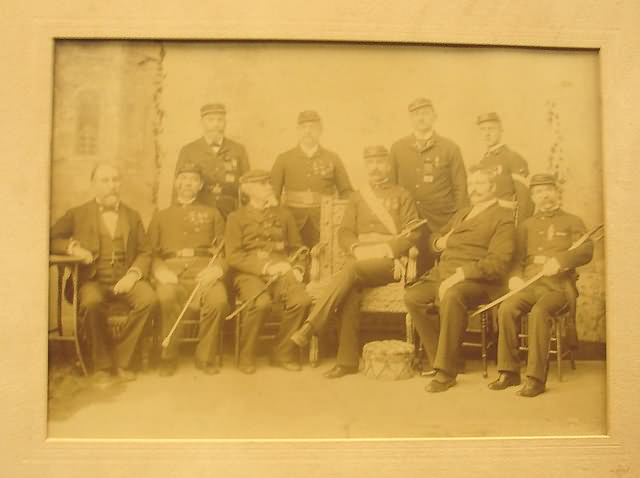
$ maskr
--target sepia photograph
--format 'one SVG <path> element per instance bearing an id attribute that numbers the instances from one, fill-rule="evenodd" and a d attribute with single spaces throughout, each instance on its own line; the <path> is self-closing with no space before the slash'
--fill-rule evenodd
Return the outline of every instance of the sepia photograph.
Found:
<path id="1" fill-rule="evenodd" d="M 467 437 L 592 436 L 607 434 L 605 273 L 601 114 L 599 63 L 596 50 L 326 42 L 57 40 L 54 46 L 50 221 L 47 436 L 51 438 L 146 439 L 369 439 Z"/>
<path id="2" fill-rule="evenodd" d="M 327 477 L 631 477 L 639 475 L 640 418 L 635 401 L 640 383 L 640 329 L 635 327 L 640 230 L 637 217 L 639 134 L 639 2 L 429 0 L 425 1 L 330 0 L 317 4 L 287 0 L 148 1 L 7 0 L 0 9 L 1 141 L 2 251 L 0 324 L 0 468 L 3 476 L 69 478 L 130 476 Z"/>

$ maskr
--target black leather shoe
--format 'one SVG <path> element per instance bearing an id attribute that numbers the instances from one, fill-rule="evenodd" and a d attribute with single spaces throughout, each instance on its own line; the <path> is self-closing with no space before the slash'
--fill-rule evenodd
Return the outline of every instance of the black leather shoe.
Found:
<path id="1" fill-rule="evenodd" d="M 340 378 L 346 375 L 353 374 L 358 374 L 358 366 L 351 366 L 337 365 L 328 371 L 324 373 L 324 377 L 330 379 Z"/>
<path id="2" fill-rule="evenodd" d="M 204 373 L 208 375 L 215 375 L 219 373 L 219 371 L 218 367 L 214 364 L 207 362 L 200 362 L 202 361 L 196 359 L 194 362 L 196 368 Z"/>
<path id="3" fill-rule="evenodd" d="M 256 367 L 254 364 L 250 363 L 244 363 L 246 364 L 242 364 L 238 365 L 238 369 L 243 373 L 248 375 L 253 374 L 256 372 Z"/>
<path id="4" fill-rule="evenodd" d="M 168 377 L 174 375 L 177 369 L 177 360 L 164 360 L 160 363 L 159 370 L 159 375 L 163 377 Z"/>
<path id="5" fill-rule="evenodd" d="M 455 377 L 452 377 L 440 370 L 438 370 L 435 376 L 431 381 L 425 388 L 425 391 L 432 393 L 436 393 L 443 392 L 447 390 L 456 384 L 456 380 Z"/>
<path id="6" fill-rule="evenodd" d="M 305 347 L 309 342 L 310 338 L 313 334 L 313 329 L 310 323 L 304 322 L 300 329 L 296 331 L 290 336 L 290 340 L 294 342 L 298 347 Z"/>
<path id="7" fill-rule="evenodd" d="M 535 378 L 531 377 L 527 377 L 523 388 L 518 391 L 518 395 L 525 397 L 534 397 L 541 394 L 545 391 L 545 384 L 541 381 Z"/>
<path id="8" fill-rule="evenodd" d="M 503 390 L 511 386 L 515 386 L 520 385 L 521 381 L 519 373 L 513 372 L 500 372 L 498 379 L 488 384 L 489 389 L 494 390 Z"/>

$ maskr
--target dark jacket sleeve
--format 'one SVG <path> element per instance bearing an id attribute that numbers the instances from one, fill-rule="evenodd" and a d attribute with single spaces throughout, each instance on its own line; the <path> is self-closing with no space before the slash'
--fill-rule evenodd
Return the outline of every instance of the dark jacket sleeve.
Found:
<path id="1" fill-rule="evenodd" d="M 358 242 L 357 219 L 357 207 L 358 195 L 353 193 L 350 197 L 346 206 L 342 220 L 338 230 L 338 242 L 340 246 L 346 253 L 350 253 L 352 246 Z"/>
<path id="2" fill-rule="evenodd" d="M 593 255 L 593 242 L 590 240 L 586 240 L 583 244 L 572 250 L 560 253 L 556 255 L 556 258 L 560 264 L 562 270 L 574 269 L 590 262 Z M 586 233 L 586 228 L 582 220 L 576 217 L 571 227 L 572 243 L 578 240 L 582 235 Z"/>
<path id="3" fill-rule="evenodd" d="M 416 244 L 421 235 L 420 228 L 408 234 L 404 235 L 401 234 L 397 237 L 388 242 L 393 252 L 394 257 L 397 258 L 407 254 L 409 249 Z M 409 223 L 419 220 L 419 218 L 414 200 L 408 192 L 402 195 L 400 207 L 401 229 L 406 228 Z"/>
<path id="4" fill-rule="evenodd" d="M 456 210 L 459 210 L 469 204 L 469 201 L 467 187 L 467 179 L 466 170 L 459 147 L 454 144 L 451 159 L 451 182 L 456 205 Z"/>
<path id="5" fill-rule="evenodd" d="M 348 174 L 341 159 L 336 155 L 335 158 L 335 175 L 336 187 L 339 194 L 342 198 L 348 197 L 353 190 Z"/>
<path id="6" fill-rule="evenodd" d="M 224 235 L 225 239 L 225 254 L 227 264 L 238 271 L 255 275 L 262 275 L 264 268 L 269 261 L 258 257 L 257 253 L 243 250 L 243 241 L 241 221 L 237 211 L 232 213 L 228 216 L 227 223 Z"/>
<path id="7" fill-rule="evenodd" d="M 161 256 L 161 233 L 159 217 L 160 213 L 156 212 L 153 216 L 148 229 L 148 237 L 151 253 L 152 260 L 150 268 L 150 275 L 152 275 L 154 270 L 161 268 L 168 268 Z"/>
<path id="8" fill-rule="evenodd" d="M 276 158 L 276 159 L 272 168 L 271 173 L 271 181 L 275 196 L 280 200 L 282 193 L 284 185 L 285 165 L 285 158 L 281 155 Z"/>
<path id="9" fill-rule="evenodd" d="M 238 176 L 241 176 L 250 170 L 250 167 L 248 155 L 246 148 L 240 143 L 236 143 L 237 147 L 236 148 L 238 155 Z"/>
<path id="10" fill-rule="evenodd" d="M 54 254 L 66 254 L 75 229 L 75 217 L 73 209 L 66 212 L 52 227 L 50 233 L 50 251 Z"/>
<path id="11" fill-rule="evenodd" d="M 134 211 L 130 211 L 132 219 L 132 228 L 136 237 L 136 250 L 134 251 L 135 257 L 130 267 L 131 268 L 137 268 L 142 274 L 142 278 L 148 278 L 151 261 L 151 247 L 149 239 L 144 229 L 142 221 L 138 213 Z"/>
<path id="12" fill-rule="evenodd" d="M 495 281 L 502 279 L 508 271 L 512 262 L 514 246 L 514 237 L 515 233 L 513 219 L 510 214 L 501 214 L 496 221 L 494 234 L 493 234 L 489 243 L 487 255 L 480 260 L 462 267 L 464 273 L 465 279 L 469 279 Z"/>
<path id="13" fill-rule="evenodd" d="M 429 245 L 432 250 L 437 253 L 443 252 L 441 250 L 437 249 L 435 245 L 437 240 L 449 233 L 458 219 L 458 218 L 463 212 L 462 210 L 458 210 L 457 212 L 453 214 L 446 224 L 438 231 L 432 234 L 429 239 Z"/>

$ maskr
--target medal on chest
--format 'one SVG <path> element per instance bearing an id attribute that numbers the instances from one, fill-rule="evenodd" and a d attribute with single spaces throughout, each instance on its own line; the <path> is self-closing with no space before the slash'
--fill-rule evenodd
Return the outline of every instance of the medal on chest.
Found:
<path id="1" fill-rule="evenodd" d="M 547 232 L 547 240 L 550 241 L 554 238 L 555 234 L 555 228 L 553 224 L 552 224 L 548 227 Z"/>

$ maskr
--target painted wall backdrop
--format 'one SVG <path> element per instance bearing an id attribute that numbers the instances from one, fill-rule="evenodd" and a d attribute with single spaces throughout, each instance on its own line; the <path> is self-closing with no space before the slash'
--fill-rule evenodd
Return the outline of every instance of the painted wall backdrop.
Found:
<path id="1" fill-rule="evenodd" d="M 121 163 L 125 172 L 123 199 L 141 212 L 147 224 L 155 210 L 169 204 L 175 164 L 181 146 L 200 136 L 199 107 L 206 102 L 223 102 L 227 108 L 227 135 L 246 146 L 252 167 L 270 169 L 276 156 L 296 143 L 296 117 L 300 110 L 317 109 L 324 121 L 323 144 L 341 156 L 356 188 L 365 178 L 361 160 L 363 147 L 372 144 L 388 145 L 411 131 L 406 105 L 419 95 L 432 99 L 438 116 L 435 131 L 459 143 L 467 167 L 479 160 L 484 150 L 474 118 L 482 112 L 497 111 L 504 121 L 504 142 L 527 158 L 532 172 L 554 171 L 562 181 L 564 208 L 581 216 L 589 226 L 603 221 L 603 205 L 598 56 L 596 52 L 534 49 L 351 44 L 228 42 L 91 42 L 59 41 L 55 51 L 51 221 L 61 216 L 67 208 L 91 198 L 89 171 L 96 160 L 111 159 Z M 605 342 L 604 258 L 600 244 L 594 262 L 581 270 L 578 327 L 581 340 Z"/>

